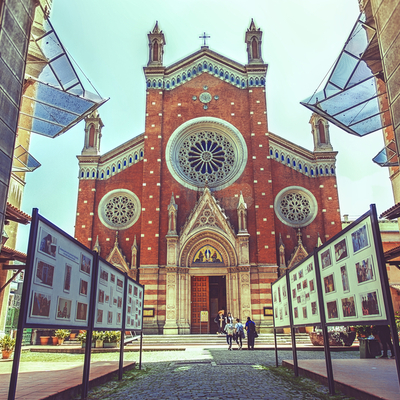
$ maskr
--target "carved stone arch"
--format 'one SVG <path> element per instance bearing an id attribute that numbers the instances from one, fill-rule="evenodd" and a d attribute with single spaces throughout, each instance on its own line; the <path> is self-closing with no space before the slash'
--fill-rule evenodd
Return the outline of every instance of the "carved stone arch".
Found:
<path id="1" fill-rule="evenodd" d="M 209 244 L 219 251 L 222 256 L 224 264 L 220 266 L 237 266 L 238 262 L 236 252 L 231 243 L 222 235 L 212 231 L 208 230 L 196 234 L 189 239 L 183 247 L 179 257 L 179 265 L 182 267 L 191 267 L 194 254 L 204 245 Z"/>

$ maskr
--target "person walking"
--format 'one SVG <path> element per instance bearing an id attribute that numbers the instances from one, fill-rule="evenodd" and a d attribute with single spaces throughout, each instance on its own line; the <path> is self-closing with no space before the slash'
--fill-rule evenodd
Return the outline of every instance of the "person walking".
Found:
<path id="1" fill-rule="evenodd" d="M 232 344 L 233 336 L 235 328 L 232 322 L 228 322 L 225 326 L 226 338 L 228 346 L 228 350 L 232 350 Z"/>
<path id="2" fill-rule="evenodd" d="M 242 339 L 244 339 L 245 338 L 244 327 L 239 318 L 236 319 L 235 329 L 236 341 L 239 350 L 242 350 Z M 239 343 L 240 341 L 240 345 Z"/>
<path id="3" fill-rule="evenodd" d="M 231 314 L 232 313 L 228 312 L 226 317 L 225 318 L 225 324 L 232 323 L 232 324 L 234 323 L 234 319 Z"/>
<path id="4" fill-rule="evenodd" d="M 254 350 L 254 344 L 256 333 L 256 329 L 255 324 L 251 319 L 250 317 L 247 317 L 247 322 L 246 320 L 245 328 L 247 332 L 247 338 L 248 350 Z"/>
<path id="5" fill-rule="evenodd" d="M 390 329 L 388 325 L 377 325 L 376 328 L 379 338 L 383 348 L 383 354 L 377 358 L 388 358 L 387 350 L 390 349 L 391 353 L 391 358 L 395 358 L 394 353 L 393 345 L 391 340 Z"/>

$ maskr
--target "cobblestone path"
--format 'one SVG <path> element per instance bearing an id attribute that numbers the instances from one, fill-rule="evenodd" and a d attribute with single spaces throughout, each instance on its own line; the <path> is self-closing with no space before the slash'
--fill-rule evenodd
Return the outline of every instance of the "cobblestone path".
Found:
<path id="1" fill-rule="evenodd" d="M 264 365 L 271 366 L 275 365 L 274 351 L 246 351 L 229 351 L 225 349 L 206 349 L 196 348 L 177 352 L 165 352 L 143 353 L 143 365 L 145 369 L 150 369 L 149 373 L 142 375 L 133 381 L 131 385 L 114 393 L 111 398 L 116 400 L 139 399 L 144 400 L 159 399 L 225 399 L 269 399 L 273 400 L 292 399 L 317 399 L 321 397 L 312 397 L 309 393 L 304 393 L 293 385 L 274 375 L 260 366 Z M 323 352 L 302 352 L 298 353 L 298 359 L 313 358 L 324 358 Z M 332 353 L 332 358 L 359 358 L 359 352 L 344 352 L 342 353 Z M 279 352 L 280 364 L 282 359 L 292 359 L 292 353 L 288 351 Z"/>

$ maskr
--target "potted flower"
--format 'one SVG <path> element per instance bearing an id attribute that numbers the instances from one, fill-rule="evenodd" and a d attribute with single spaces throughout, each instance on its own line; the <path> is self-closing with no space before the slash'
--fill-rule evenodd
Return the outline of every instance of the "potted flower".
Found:
<path id="1" fill-rule="evenodd" d="M 0 340 L 0 346 L 2 350 L 2 358 L 5 359 L 9 359 L 15 347 L 15 340 L 13 337 L 12 339 L 10 335 L 6 335 L 1 339 Z"/>
<path id="2" fill-rule="evenodd" d="M 359 326 L 355 326 L 356 334 L 357 334 L 357 338 L 365 338 L 371 335 L 372 331 L 371 326 L 369 325 L 357 325 Z"/>
<path id="3" fill-rule="evenodd" d="M 104 332 L 104 347 L 107 348 L 116 348 L 121 339 L 121 335 L 119 331 L 108 331 Z"/>
<path id="4" fill-rule="evenodd" d="M 58 345 L 62 345 L 64 342 L 65 338 L 69 336 L 70 335 L 70 331 L 65 329 L 59 329 L 55 331 L 55 336 L 58 340 Z"/>
<path id="5" fill-rule="evenodd" d="M 328 332 L 328 338 L 330 346 L 351 346 L 356 336 L 356 332 L 350 331 L 347 327 L 341 326 L 333 326 L 327 328 Z M 323 333 L 321 329 L 315 329 L 315 331 L 309 333 L 310 339 L 313 345 L 319 346 L 323 346 L 324 342 Z"/>
<path id="6" fill-rule="evenodd" d="M 103 331 L 93 331 L 93 342 L 95 342 L 95 347 L 97 348 L 101 348 L 103 347 L 103 343 L 105 334 Z"/>

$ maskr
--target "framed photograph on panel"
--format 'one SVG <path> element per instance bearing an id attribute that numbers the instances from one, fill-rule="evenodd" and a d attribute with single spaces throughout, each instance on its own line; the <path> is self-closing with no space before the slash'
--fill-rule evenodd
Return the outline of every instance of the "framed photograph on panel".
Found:
<path id="1" fill-rule="evenodd" d="M 366 258 L 356 263 L 356 268 L 358 283 L 360 284 L 373 280 L 375 280 L 375 274 L 373 268 L 373 264 L 371 256 Z"/>
<path id="2" fill-rule="evenodd" d="M 336 291 L 335 288 L 334 278 L 334 274 L 333 273 L 329 275 L 328 275 L 323 278 L 324 284 L 324 288 L 325 294 L 331 293 Z"/>
<path id="3" fill-rule="evenodd" d="M 56 319 L 70 320 L 71 318 L 71 310 L 72 300 L 61 297 L 58 297 L 57 306 Z"/>
<path id="4" fill-rule="evenodd" d="M 355 305 L 354 296 L 349 296 L 351 297 L 344 298 L 341 300 L 343 316 L 345 318 L 351 317 L 355 317 L 356 315 L 356 309 Z"/>
<path id="5" fill-rule="evenodd" d="M 331 266 L 332 264 L 331 251 L 329 247 L 328 249 L 321 253 L 321 265 L 322 269 L 324 269 Z"/>
<path id="6" fill-rule="evenodd" d="M 34 279 L 34 283 L 43 286 L 50 288 L 54 287 L 53 286 L 54 270 L 54 266 L 48 263 L 38 259 L 37 262 L 35 274 Z"/>
<path id="7" fill-rule="evenodd" d="M 342 265 L 340 268 L 340 272 L 342 287 L 343 292 L 345 293 L 350 291 L 350 288 L 348 274 L 346 265 Z"/>
<path id="8" fill-rule="evenodd" d="M 329 320 L 338 318 L 338 314 L 337 301 L 335 300 L 326 303 L 327 307 L 327 319 Z"/>
<path id="9" fill-rule="evenodd" d="M 67 293 L 71 292 L 70 291 L 71 282 L 72 266 L 68 264 L 65 264 L 65 269 L 64 280 L 63 291 Z"/>
<path id="10" fill-rule="evenodd" d="M 34 291 L 33 294 L 31 310 L 30 316 L 32 317 L 39 318 L 48 318 L 50 317 L 51 295 L 38 292 Z"/>
<path id="11" fill-rule="evenodd" d="M 81 256 L 80 271 L 88 275 L 91 275 L 91 259 L 82 253 Z"/>
<path id="12" fill-rule="evenodd" d="M 51 234 L 43 228 L 41 228 L 40 233 L 39 249 L 38 250 L 42 253 L 47 255 L 53 258 L 56 258 L 57 248 L 57 238 Z"/>
<path id="13" fill-rule="evenodd" d="M 348 253 L 346 239 L 344 238 L 334 245 L 335 253 L 335 261 L 337 262 L 345 259 L 348 257 Z"/>
<path id="14" fill-rule="evenodd" d="M 87 314 L 88 304 L 77 301 L 76 316 L 76 320 L 79 321 L 86 321 L 87 317 Z"/>
<path id="15" fill-rule="evenodd" d="M 370 245 L 368 237 L 366 225 L 361 226 L 361 227 L 351 234 L 352 240 L 353 249 L 353 253 L 356 253 L 366 248 Z"/>
<path id="16" fill-rule="evenodd" d="M 80 295 L 87 296 L 88 290 L 88 282 L 86 280 L 82 279 L 80 279 L 80 284 L 79 293 Z"/>
<path id="17" fill-rule="evenodd" d="M 96 323 L 102 323 L 103 321 L 103 311 L 102 309 L 98 309 L 97 312 L 96 319 Z"/>
<path id="18" fill-rule="evenodd" d="M 378 296 L 377 291 L 371 291 L 371 292 L 360 294 L 361 303 L 362 307 L 362 312 L 363 316 L 374 315 L 380 315 L 381 313 L 379 307 Z"/>

